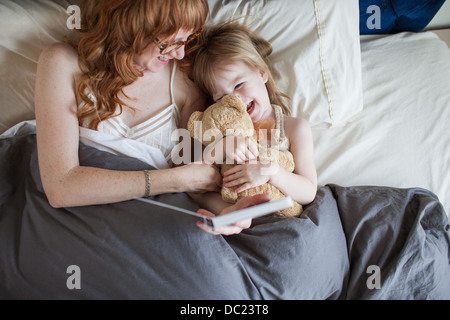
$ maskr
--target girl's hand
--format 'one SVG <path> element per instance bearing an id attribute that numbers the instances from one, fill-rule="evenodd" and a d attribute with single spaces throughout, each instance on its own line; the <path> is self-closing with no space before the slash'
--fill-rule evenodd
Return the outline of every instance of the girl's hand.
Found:
<path id="1" fill-rule="evenodd" d="M 232 187 L 239 186 L 234 192 L 239 193 L 250 188 L 258 186 L 263 184 L 269 182 L 271 175 L 277 173 L 277 168 L 273 168 L 279 165 L 271 162 L 267 164 L 260 163 L 262 162 L 257 162 L 256 164 L 248 163 L 242 165 L 238 165 L 224 172 L 224 176 L 223 181 L 225 187 Z"/>
<path id="2" fill-rule="evenodd" d="M 206 225 L 201 221 L 197 222 L 197 226 L 203 230 L 214 235 L 220 235 L 218 234 L 227 235 L 238 234 L 243 230 L 249 228 L 252 222 L 252 219 L 247 219 L 238 222 L 232 225 L 226 226 L 221 227 L 217 229 L 213 229 Z M 243 198 L 237 201 L 236 204 L 229 206 L 222 211 L 219 215 L 230 213 L 237 210 L 246 208 L 255 205 L 270 201 L 270 196 L 265 194 L 260 194 L 255 196 L 247 197 Z M 209 211 L 204 209 L 200 209 L 196 212 L 207 216 L 214 217 L 215 215 Z"/>
<path id="3" fill-rule="evenodd" d="M 226 136 L 218 141 L 217 143 L 214 143 L 206 147 L 204 153 L 204 162 L 212 164 L 224 164 L 227 158 L 237 162 L 241 164 L 251 160 L 257 159 L 259 153 L 257 143 L 252 139 L 246 137 L 238 136 Z"/>
<path id="4" fill-rule="evenodd" d="M 223 145 L 224 155 L 225 153 L 226 157 L 235 161 L 240 164 L 244 163 L 251 160 L 257 159 L 259 153 L 256 141 L 247 137 L 237 136 L 228 136 L 223 139 L 224 144 Z"/>

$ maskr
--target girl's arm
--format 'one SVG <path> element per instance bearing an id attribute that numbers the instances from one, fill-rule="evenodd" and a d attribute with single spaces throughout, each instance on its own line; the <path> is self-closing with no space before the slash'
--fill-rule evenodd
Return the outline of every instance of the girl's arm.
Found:
<path id="1" fill-rule="evenodd" d="M 61 207 L 109 203 L 127 200 L 145 195 L 145 175 L 143 171 L 119 171 L 80 166 L 78 156 L 79 134 L 78 122 L 76 114 L 77 110 L 76 87 L 75 77 L 80 73 L 77 54 L 70 46 L 63 44 L 55 44 L 45 49 L 40 56 L 38 64 L 35 93 L 35 103 L 37 130 L 38 157 L 41 177 L 44 189 L 51 205 L 55 207 Z M 209 181 L 214 181 L 215 169 L 203 166 L 187 166 L 173 169 L 151 171 L 151 194 L 186 191 L 213 190 L 218 186 Z"/>
<path id="2" fill-rule="evenodd" d="M 218 234 L 227 235 L 238 234 L 243 230 L 249 228 L 252 223 L 252 219 L 245 219 L 247 220 L 242 220 L 232 225 L 226 226 L 221 227 L 217 229 L 213 229 L 206 225 L 201 221 L 197 222 L 197 226 L 205 231 L 210 233 L 214 235 L 220 235 Z M 229 206 L 222 210 L 220 214 L 223 215 L 241 209 L 260 204 L 266 202 L 270 201 L 270 196 L 263 194 L 245 197 L 237 201 L 237 203 Z M 197 212 L 212 217 L 215 215 L 214 214 L 204 209 L 201 209 Z"/>
<path id="3" fill-rule="evenodd" d="M 232 205 L 222 200 L 221 194 L 218 192 L 207 192 L 205 193 L 189 193 L 189 196 L 200 205 L 201 208 L 209 211 L 215 215 L 219 215 L 223 210 Z"/>
<path id="4" fill-rule="evenodd" d="M 313 139 L 311 129 L 308 122 L 304 118 L 285 117 L 285 131 L 290 143 L 290 150 L 293 155 L 295 167 L 293 172 L 289 172 L 283 168 L 279 167 L 277 173 L 270 177 L 269 182 L 301 204 L 310 204 L 314 199 L 317 192 L 317 176 L 314 157 Z"/>
<path id="5" fill-rule="evenodd" d="M 281 167 L 278 163 L 274 162 L 266 164 L 260 162 L 254 163 L 249 162 L 242 165 L 238 165 L 224 172 L 224 177 L 223 181 L 226 187 L 231 187 L 238 186 L 236 192 L 241 192 L 249 188 L 261 185 L 267 182 L 275 186 L 286 195 L 290 195 L 293 199 L 301 204 L 308 204 L 314 200 L 317 190 L 317 178 L 313 155 L 313 142 L 311 130 L 307 121 L 303 119 L 286 117 L 285 126 L 286 134 L 290 142 L 290 150 L 293 155 L 295 166 L 294 171 L 290 172 Z"/>

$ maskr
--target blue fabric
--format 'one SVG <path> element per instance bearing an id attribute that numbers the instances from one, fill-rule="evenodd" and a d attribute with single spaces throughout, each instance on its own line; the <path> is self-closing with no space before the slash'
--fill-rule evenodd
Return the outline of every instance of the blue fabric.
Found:
<path id="1" fill-rule="evenodd" d="M 405 31 L 416 32 L 422 31 L 428 24 L 439 10 L 446 0 L 359 0 L 360 10 L 360 34 L 383 34 L 396 33 Z"/>

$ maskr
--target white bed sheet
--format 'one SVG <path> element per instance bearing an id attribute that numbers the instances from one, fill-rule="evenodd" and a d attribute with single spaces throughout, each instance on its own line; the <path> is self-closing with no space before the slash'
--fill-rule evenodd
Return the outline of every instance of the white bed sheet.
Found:
<path id="1" fill-rule="evenodd" d="M 378 185 L 398 187 L 421 187 L 432 191 L 439 197 L 448 215 L 450 211 L 450 129 L 450 49 L 432 31 L 418 34 L 405 33 L 375 38 L 361 38 L 364 108 L 358 118 L 344 127 L 327 129 L 313 128 L 315 144 L 315 155 L 320 185 L 334 183 L 345 186 L 362 185 Z"/>
<path id="2" fill-rule="evenodd" d="M 170 168 L 161 150 L 136 140 L 114 136 L 98 131 L 82 127 L 80 127 L 80 141 L 88 146 L 117 155 L 135 158 L 157 169 L 165 169 Z M 0 134 L 0 140 L 12 137 L 17 134 L 24 127 L 31 127 L 31 131 L 35 131 L 36 124 L 36 120 L 26 120 L 17 124 Z"/>

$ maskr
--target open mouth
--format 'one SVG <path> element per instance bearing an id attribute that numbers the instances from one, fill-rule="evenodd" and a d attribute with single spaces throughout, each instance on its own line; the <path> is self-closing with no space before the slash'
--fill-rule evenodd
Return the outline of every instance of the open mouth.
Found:
<path id="1" fill-rule="evenodd" d="M 160 56 L 157 58 L 159 62 L 163 64 L 167 64 L 168 63 L 170 59 L 167 58 L 163 56 Z"/>
<path id="2" fill-rule="evenodd" d="M 247 106 L 247 113 L 250 114 L 252 113 L 255 107 L 255 105 L 254 101 L 251 101 Z"/>

